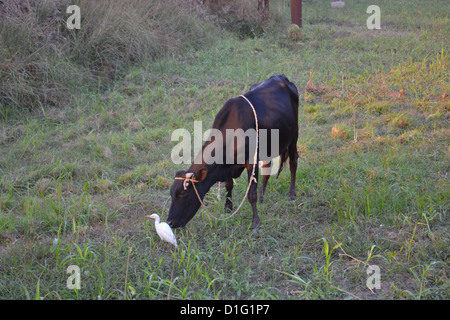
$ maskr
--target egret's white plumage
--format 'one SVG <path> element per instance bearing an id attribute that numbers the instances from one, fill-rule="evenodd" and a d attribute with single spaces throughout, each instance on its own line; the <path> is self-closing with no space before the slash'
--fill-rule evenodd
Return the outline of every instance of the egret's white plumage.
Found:
<path id="1" fill-rule="evenodd" d="M 155 220 L 155 227 L 158 234 L 161 239 L 172 244 L 176 247 L 177 247 L 177 241 L 173 232 L 171 228 L 168 224 L 164 222 L 160 223 L 160 218 L 158 214 L 152 214 L 145 217 L 151 218 Z"/>

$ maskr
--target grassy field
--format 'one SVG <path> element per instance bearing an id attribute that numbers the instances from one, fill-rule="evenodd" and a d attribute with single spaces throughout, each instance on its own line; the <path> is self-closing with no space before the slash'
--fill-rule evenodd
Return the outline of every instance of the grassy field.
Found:
<path id="1" fill-rule="evenodd" d="M 43 106 L 30 112 L 9 110 L 0 121 L 0 299 L 449 299 L 450 225 L 450 145 L 449 4 L 445 1 L 347 1 L 344 9 L 331 9 L 329 1 L 304 1 L 303 37 L 294 41 L 285 37 L 291 10 L 286 1 L 272 1 L 271 10 L 281 17 L 282 25 L 270 28 L 261 36 L 240 38 L 225 30 L 211 44 L 188 49 L 181 54 L 166 54 L 149 63 L 131 68 L 106 90 L 85 90 L 69 97 L 64 105 Z M 298 149 L 300 156 L 297 174 L 297 201 L 288 201 L 289 169 L 269 181 L 264 203 L 258 206 L 263 226 L 261 233 L 250 231 L 251 209 L 247 202 L 236 216 L 224 222 L 217 222 L 200 210 L 185 228 L 174 230 L 180 246 L 177 250 L 159 240 L 152 221 L 143 216 L 157 212 L 166 220 L 169 203 L 169 187 L 176 171 L 187 167 L 172 164 L 169 153 L 176 142 L 170 142 L 171 131 L 180 128 L 193 129 L 193 122 L 201 119 L 206 130 L 225 101 L 248 90 L 251 85 L 281 72 L 298 86 L 300 92 Z M 224 215 L 224 191 L 219 201 L 216 186 L 206 197 L 208 210 L 218 216 Z M 381 30 L 367 30 L 368 4 L 378 4 L 381 9 Z M 81 289 L 68 289 L 66 268 L 75 264 L 81 268 Z M 370 290 L 366 285 L 368 266 L 379 266 L 381 289 Z M 236 181 L 234 201 L 236 207 L 246 189 L 246 174 Z"/>

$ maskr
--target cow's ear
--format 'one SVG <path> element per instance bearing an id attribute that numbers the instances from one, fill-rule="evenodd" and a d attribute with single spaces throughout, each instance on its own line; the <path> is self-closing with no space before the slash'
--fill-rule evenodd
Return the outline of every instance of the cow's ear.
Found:
<path id="1" fill-rule="evenodd" d="M 206 167 L 202 167 L 204 168 L 201 168 L 197 174 L 195 175 L 195 179 L 201 182 L 202 181 L 206 178 L 207 172 L 208 171 Z"/>
<path id="2" fill-rule="evenodd" d="M 175 175 L 175 177 L 184 177 L 186 173 L 186 171 L 182 170 L 181 171 L 177 171 Z"/>

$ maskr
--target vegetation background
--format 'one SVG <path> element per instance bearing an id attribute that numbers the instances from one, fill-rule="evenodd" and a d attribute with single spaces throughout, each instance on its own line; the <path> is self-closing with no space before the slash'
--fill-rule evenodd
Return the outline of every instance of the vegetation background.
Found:
<path id="1" fill-rule="evenodd" d="M 290 15 L 289 1 L 271 0 L 269 15 L 256 11 L 257 0 L 166 0 L 70 1 L 81 8 L 81 30 L 69 30 L 66 26 L 68 0 L 0 0 L 0 299 L 449 299 L 449 154 L 450 120 L 449 44 L 450 26 L 448 1 L 347 1 L 344 8 L 332 9 L 329 1 L 303 0 L 303 29 L 292 38 L 287 37 Z M 301 94 L 297 201 L 287 200 L 288 170 L 269 182 L 264 204 L 259 205 L 264 230 L 259 234 L 250 231 L 251 209 L 247 203 L 233 219 L 218 223 L 200 211 L 187 227 L 175 231 L 180 247 L 175 250 L 156 236 L 153 223 L 143 216 L 156 212 L 166 218 L 173 174 L 184 167 L 170 162 L 170 132 L 182 127 L 192 131 L 194 120 L 203 120 L 205 129 L 226 100 L 248 90 L 249 86 L 281 72 L 297 85 Z M 381 7 L 381 30 L 366 29 L 367 8 L 371 3 Z M 68 289 L 66 269 L 72 264 L 81 267 L 81 289 Z M 382 288 L 370 290 L 366 285 L 369 265 L 380 266 Z M 216 187 L 207 196 L 208 209 L 217 216 L 225 215 L 221 201 Z M 234 203 L 240 201 L 246 186 L 246 177 L 236 180 Z"/>

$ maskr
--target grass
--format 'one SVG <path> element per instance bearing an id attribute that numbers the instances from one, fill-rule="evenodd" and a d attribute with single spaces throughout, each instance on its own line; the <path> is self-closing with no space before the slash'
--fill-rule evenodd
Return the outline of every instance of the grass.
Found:
<path id="1" fill-rule="evenodd" d="M 449 249 L 449 98 L 449 47 L 446 41 L 450 23 L 441 2 L 402 2 L 380 1 L 382 30 L 368 31 L 365 26 L 367 2 L 349 3 L 343 10 L 332 10 L 326 1 L 304 2 L 304 23 L 302 40 L 291 40 L 285 35 L 289 20 L 289 6 L 284 2 L 274 1 L 271 7 L 286 23 L 283 27 L 270 29 L 258 37 L 241 39 L 223 30 L 214 45 L 190 48 L 181 54 L 163 55 L 150 63 L 131 67 L 106 90 L 83 90 L 59 106 L 44 105 L 29 112 L 10 111 L 0 124 L 0 298 L 5 299 L 448 299 Z M 169 205 L 169 187 L 176 171 L 185 168 L 171 163 L 171 131 L 182 127 L 192 131 L 194 120 L 202 120 L 204 130 L 210 126 L 216 113 L 226 100 L 248 90 L 250 85 L 278 73 L 285 73 L 298 87 L 301 94 L 298 148 L 300 155 L 297 177 L 297 201 L 288 201 L 289 172 L 285 169 L 280 177 L 269 181 L 264 203 L 258 206 L 264 230 L 260 233 L 249 231 L 251 209 L 247 202 L 233 219 L 218 223 L 200 210 L 187 227 L 175 231 L 179 245 L 178 251 L 160 240 L 146 215 L 157 211 L 165 220 Z M 67 267 L 77 264 L 81 271 L 81 290 L 67 289 Z M 368 290 L 366 269 L 370 265 L 379 266 L 381 273 L 381 289 Z M 208 209 L 216 215 L 223 215 L 223 200 L 217 200 L 218 188 L 213 188 L 207 198 Z M 238 204 L 245 190 L 246 178 L 236 179 L 234 203 Z M 311 72 L 313 85 L 306 86 Z"/>

